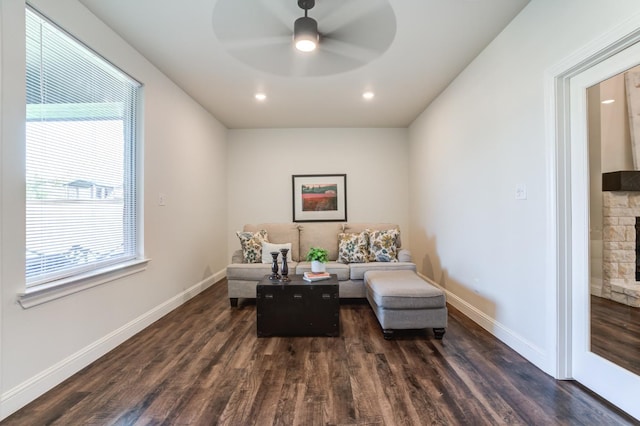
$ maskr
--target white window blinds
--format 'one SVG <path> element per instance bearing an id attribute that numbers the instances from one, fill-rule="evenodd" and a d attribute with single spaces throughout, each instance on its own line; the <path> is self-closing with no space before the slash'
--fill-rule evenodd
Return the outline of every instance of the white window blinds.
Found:
<path id="1" fill-rule="evenodd" d="M 136 125 L 139 84 L 31 9 L 26 9 L 26 51 L 27 111 L 26 134 L 26 275 L 28 287 L 62 279 L 137 258 Z"/>

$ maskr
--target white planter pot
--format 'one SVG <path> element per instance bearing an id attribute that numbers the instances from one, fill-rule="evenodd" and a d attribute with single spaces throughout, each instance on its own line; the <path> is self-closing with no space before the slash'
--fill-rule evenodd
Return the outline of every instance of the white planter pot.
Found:
<path id="1" fill-rule="evenodd" d="M 314 273 L 318 273 L 325 272 L 326 270 L 326 264 L 318 261 L 312 261 L 311 264 L 311 271 Z"/>

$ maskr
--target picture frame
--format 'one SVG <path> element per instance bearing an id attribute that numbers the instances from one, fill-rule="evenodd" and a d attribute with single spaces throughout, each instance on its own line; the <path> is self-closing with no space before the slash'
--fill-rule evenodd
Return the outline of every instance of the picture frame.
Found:
<path id="1" fill-rule="evenodd" d="M 342 221 L 346 222 L 347 218 L 347 191 L 346 174 L 315 174 L 311 175 L 292 175 L 293 218 L 293 222 L 333 222 Z"/>

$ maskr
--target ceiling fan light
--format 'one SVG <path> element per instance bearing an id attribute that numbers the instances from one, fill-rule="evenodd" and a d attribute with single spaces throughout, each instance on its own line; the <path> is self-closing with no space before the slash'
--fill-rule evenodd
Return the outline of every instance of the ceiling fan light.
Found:
<path id="1" fill-rule="evenodd" d="M 302 39 L 300 39 L 296 41 L 295 46 L 299 51 L 306 52 L 310 52 L 316 49 L 316 43 L 312 40 Z"/>
<path id="2" fill-rule="evenodd" d="M 295 46 L 299 51 L 308 52 L 315 50 L 319 39 L 317 23 L 313 18 L 305 17 L 301 17 L 296 20 L 294 24 L 294 35 L 293 37 Z"/>

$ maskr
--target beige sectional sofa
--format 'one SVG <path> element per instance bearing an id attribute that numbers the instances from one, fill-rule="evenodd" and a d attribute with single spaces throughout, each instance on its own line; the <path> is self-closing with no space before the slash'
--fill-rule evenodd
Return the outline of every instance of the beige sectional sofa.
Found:
<path id="1" fill-rule="evenodd" d="M 416 266 L 412 261 L 410 252 L 402 248 L 399 233 L 395 243 L 398 249 L 396 262 L 386 262 L 372 261 L 361 263 L 339 263 L 339 234 L 344 233 L 357 234 L 366 230 L 381 231 L 399 229 L 398 225 L 386 223 L 366 223 L 307 222 L 303 223 L 276 223 L 248 224 L 243 227 L 243 232 L 255 232 L 266 230 L 269 243 L 291 243 L 291 255 L 292 261 L 288 263 L 289 274 L 302 274 L 312 268 L 304 259 L 310 247 L 321 247 L 328 250 L 330 260 L 327 266 L 327 272 L 337 275 L 339 282 L 339 293 L 341 298 L 366 298 L 364 275 L 366 271 L 401 270 L 410 270 L 415 272 Z M 237 306 L 238 298 L 256 298 L 256 286 L 259 280 L 271 273 L 271 263 L 246 263 L 241 249 L 235 251 L 227 268 L 228 294 L 231 306 Z"/>

